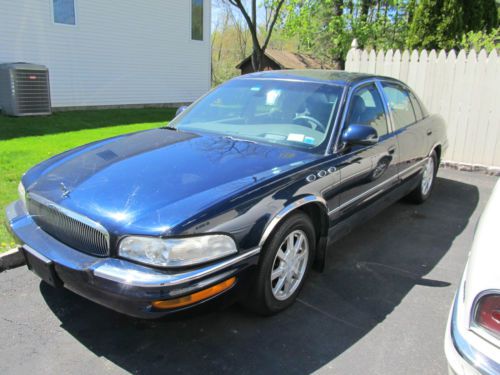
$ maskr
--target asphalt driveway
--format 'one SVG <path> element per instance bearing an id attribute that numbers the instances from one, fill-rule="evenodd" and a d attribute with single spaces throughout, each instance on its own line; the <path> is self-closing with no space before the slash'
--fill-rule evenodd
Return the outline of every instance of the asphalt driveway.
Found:
<path id="1" fill-rule="evenodd" d="M 47 373 L 178 373 L 301 374 L 314 372 L 344 374 L 446 374 L 446 362 L 443 349 L 443 336 L 450 305 L 466 261 L 476 223 L 497 178 L 475 173 L 440 170 L 438 183 L 430 200 L 421 207 L 399 202 L 364 224 L 332 248 L 325 273 L 312 273 L 297 303 L 284 313 L 268 318 L 256 317 L 237 306 L 196 316 L 157 321 L 142 321 L 125 317 L 87 301 L 67 291 L 50 288 L 23 267 L 0 274 L 0 374 Z"/>

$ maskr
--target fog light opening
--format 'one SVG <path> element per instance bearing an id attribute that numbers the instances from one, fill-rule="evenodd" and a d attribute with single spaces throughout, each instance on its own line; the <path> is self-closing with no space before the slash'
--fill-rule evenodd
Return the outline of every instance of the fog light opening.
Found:
<path id="1" fill-rule="evenodd" d="M 217 295 L 233 286 L 237 280 L 235 276 L 220 283 L 208 288 L 189 295 L 173 299 L 167 300 L 156 301 L 152 302 L 152 307 L 156 309 L 172 309 L 190 305 Z"/>

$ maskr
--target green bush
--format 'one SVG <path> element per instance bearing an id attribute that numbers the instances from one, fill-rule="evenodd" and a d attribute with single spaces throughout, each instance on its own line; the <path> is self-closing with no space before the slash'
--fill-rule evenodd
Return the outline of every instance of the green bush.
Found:
<path id="1" fill-rule="evenodd" d="M 478 51 L 484 48 L 488 53 L 494 49 L 498 49 L 500 46 L 500 27 L 495 29 L 494 29 L 489 33 L 482 31 L 478 31 L 476 32 L 472 31 L 467 33 L 463 35 L 460 43 L 460 47 L 469 50 L 473 49 Z"/>

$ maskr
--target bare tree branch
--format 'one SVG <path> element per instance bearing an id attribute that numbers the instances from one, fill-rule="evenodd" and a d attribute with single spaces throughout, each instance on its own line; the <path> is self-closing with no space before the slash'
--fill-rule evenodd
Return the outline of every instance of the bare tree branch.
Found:
<path id="1" fill-rule="evenodd" d="M 241 0 L 228 0 L 229 2 L 240 10 L 243 16 L 246 21 L 250 31 L 252 38 L 254 46 L 254 51 L 256 47 L 260 49 L 260 44 L 257 36 L 257 32 L 256 25 L 252 23 L 252 21 Z"/>
<path id="2" fill-rule="evenodd" d="M 262 47 L 262 51 L 265 51 L 266 48 L 269 43 L 274 27 L 277 20 L 278 19 L 280 10 L 284 3 L 284 0 L 280 0 L 276 8 L 272 21 L 270 25 L 269 30 L 267 30 L 267 35 L 264 43 Z"/>
<path id="3" fill-rule="evenodd" d="M 252 40 L 253 46 L 253 50 L 251 58 L 253 68 L 255 71 L 259 71 L 261 67 L 263 59 L 263 55 L 270 41 L 272 34 L 274 28 L 285 0 L 276 0 L 267 4 L 264 1 L 264 5 L 266 8 L 266 18 L 265 37 L 263 45 L 260 43 L 258 35 L 257 8 L 257 0 L 250 0 L 251 14 L 249 14 L 242 1 L 244 0 L 225 0 L 230 4 L 239 9 L 243 17 L 247 24 Z"/>
<path id="4" fill-rule="evenodd" d="M 257 9 L 256 0 L 251 0 L 252 19 L 252 23 L 255 25 L 257 25 Z"/>

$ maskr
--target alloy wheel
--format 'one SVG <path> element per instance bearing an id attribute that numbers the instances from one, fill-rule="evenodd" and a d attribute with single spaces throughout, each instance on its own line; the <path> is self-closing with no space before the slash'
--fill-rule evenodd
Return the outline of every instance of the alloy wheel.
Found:
<path id="1" fill-rule="evenodd" d="M 422 178 L 421 185 L 421 192 L 424 196 L 428 194 L 432 186 L 432 185 L 434 178 L 434 169 L 435 169 L 433 157 L 429 157 L 429 158 L 425 166 Z"/>
<path id="2" fill-rule="evenodd" d="M 304 231 L 300 230 L 295 230 L 288 234 L 280 246 L 274 259 L 270 279 L 271 277 L 271 286 L 274 297 L 279 300 L 287 300 L 297 290 L 306 272 L 309 254 L 309 241 Z"/>

